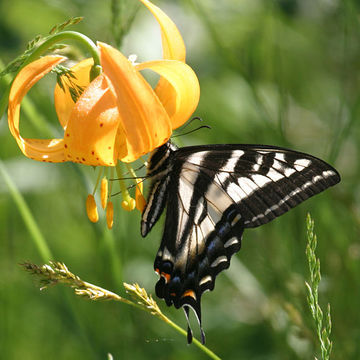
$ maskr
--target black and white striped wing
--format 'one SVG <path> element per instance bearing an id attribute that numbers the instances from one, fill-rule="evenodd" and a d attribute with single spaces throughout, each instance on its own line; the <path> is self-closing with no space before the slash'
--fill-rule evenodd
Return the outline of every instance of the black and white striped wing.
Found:
<path id="1" fill-rule="evenodd" d="M 231 256 L 240 249 L 242 233 L 245 228 L 255 227 L 266 223 L 286 212 L 308 198 L 339 182 L 340 178 L 336 170 L 321 160 L 306 154 L 275 147 L 255 145 L 214 145 L 181 148 L 171 152 L 167 163 L 171 170 L 157 180 L 159 193 L 162 188 L 162 205 L 157 204 L 157 213 L 166 206 L 166 215 L 164 233 L 154 266 L 161 278 L 156 285 L 156 295 L 164 299 L 168 305 L 174 304 L 176 308 L 183 306 L 187 316 L 190 307 L 194 310 L 201 326 L 201 312 L 200 301 L 203 291 L 214 289 L 215 279 L 220 271 L 229 267 Z M 154 199 L 144 212 L 143 221 L 151 222 L 151 217 L 156 213 Z M 191 341 L 191 329 L 187 340 Z"/>

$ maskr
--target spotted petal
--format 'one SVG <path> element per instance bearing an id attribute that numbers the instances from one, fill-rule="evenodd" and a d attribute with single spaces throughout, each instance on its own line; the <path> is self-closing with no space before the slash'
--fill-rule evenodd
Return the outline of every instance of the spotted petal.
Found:
<path id="1" fill-rule="evenodd" d="M 115 96 L 109 84 L 108 80 L 103 74 L 94 79 L 79 98 L 75 104 L 66 128 L 64 139 L 65 154 L 67 160 L 95 166 L 99 165 L 110 166 L 116 165 L 117 159 L 126 155 L 126 150 L 124 134 L 121 126 L 120 119 Z"/>
<path id="2" fill-rule="evenodd" d="M 129 61 L 116 49 L 104 43 L 98 43 L 101 55 L 101 61 L 105 75 L 109 78 L 117 97 L 117 105 L 123 128 L 125 133 L 127 148 L 127 155 L 119 159 L 125 162 L 131 162 L 166 142 L 170 137 L 172 129 L 169 117 L 163 106 L 151 87 Z"/>

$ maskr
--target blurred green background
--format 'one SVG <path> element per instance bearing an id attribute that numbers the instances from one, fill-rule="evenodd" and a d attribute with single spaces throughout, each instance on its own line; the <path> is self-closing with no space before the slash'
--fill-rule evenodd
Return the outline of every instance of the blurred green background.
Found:
<path id="1" fill-rule="evenodd" d="M 360 170 L 358 158 L 360 149 L 360 44 L 359 2 L 352 0 L 189 0 L 167 1 L 154 0 L 178 25 L 187 46 L 187 61 L 197 73 L 201 84 L 201 101 L 194 115 L 202 117 L 213 130 L 203 130 L 180 138 L 180 145 L 215 143 L 255 143 L 285 146 L 320 157 L 334 165 L 342 175 L 342 183 L 310 200 L 273 222 L 244 234 L 242 250 L 232 259 L 231 267 L 217 278 L 216 289 L 202 298 L 203 324 L 207 337 L 207 346 L 223 359 L 310 359 L 319 354 L 319 346 L 306 300 L 304 280 L 308 279 L 305 218 L 307 212 L 311 212 L 319 239 L 317 252 L 321 262 L 322 278 L 319 295 L 323 309 L 330 301 L 333 326 L 333 359 L 360 359 L 360 315 L 359 307 L 360 261 L 359 225 L 360 217 Z M 172 329 L 148 314 L 119 303 L 87 301 L 74 295 L 71 290 L 60 286 L 41 291 L 35 280 L 22 270 L 18 264 L 24 261 L 42 264 L 42 259 L 2 176 L 0 174 L 0 359 L 105 359 L 109 352 L 116 359 L 201 359 L 207 357 Z M 85 198 L 92 189 L 96 176 L 92 169 L 71 164 L 43 164 L 24 158 L 8 130 L 7 119 L 4 115 L 0 122 L 0 157 L 6 170 L 24 197 L 55 259 L 62 262 L 83 279 L 124 295 L 123 282 L 137 282 L 153 294 L 157 278 L 153 271 L 153 261 L 160 242 L 162 227 L 159 223 L 145 240 L 139 234 L 139 212 L 126 213 L 120 209 L 120 197 L 115 197 L 115 225 L 112 231 L 107 230 L 102 211 L 100 223 L 93 225 L 85 215 Z M 140 6 L 128 33 L 122 38 L 126 21 L 138 6 L 136 1 L 56 0 L 0 0 L 0 59 L 4 65 L 24 51 L 28 41 L 38 34 L 46 34 L 52 26 L 74 16 L 85 16 L 84 21 L 73 27 L 94 39 L 120 45 L 124 55 L 138 54 L 138 61 L 160 58 L 161 48 L 157 24 L 145 8 Z M 29 136 L 60 134 L 53 105 L 54 78 L 49 76 L 30 92 L 22 114 L 22 131 Z M 182 311 L 169 308 L 159 299 L 160 306 L 167 315 L 185 328 L 186 324 Z M 8 78 L 0 80 L 0 97 L 5 90 Z M 122 2 L 123 10 L 119 17 L 116 9 Z M 69 49 L 69 54 L 76 57 L 79 50 Z"/>

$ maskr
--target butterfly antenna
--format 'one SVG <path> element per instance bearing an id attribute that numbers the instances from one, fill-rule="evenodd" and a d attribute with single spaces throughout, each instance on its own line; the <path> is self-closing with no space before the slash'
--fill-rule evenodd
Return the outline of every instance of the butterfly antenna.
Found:
<path id="1" fill-rule="evenodd" d="M 146 177 L 142 177 L 142 179 L 142 180 L 136 183 L 131 185 L 126 188 L 128 190 L 130 190 L 134 188 L 138 185 L 143 182 L 148 178 Z M 114 196 L 118 195 L 122 193 L 123 192 L 119 191 L 115 193 L 113 193 L 112 192 L 111 197 Z M 141 177 L 132 177 L 130 178 L 120 178 L 123 179 L 128 179 L 132 180 L 141 178 Z M 119 179 L 109 179 L 109 181 L 114 181 Z"/>
<path id="2" fill-rule="evenodd" d="M 127 180 L 134 180 L 142 178 L 142 179 L 146 179 L 148 177 L 144 176 L 133 176 L 131 177 L 125 177 L 109 179 L 109 181 Z M 135 173 L 140 170 L 147 166 L 148 164 L 146 160 L 142 165 L 135 169 L 132 170 L 135 172 Z M 126 175 L 130 174 L 130 171 L 128 171 L 124 174 Z"/>
<path id="3" fill-rule="evenodd" d="M 193 121 L 197 120 L 201 122 L 203 121 L 203 119 L 199 117 L 196 116 L 196 117 L 191 118 L 190 120 L 185 123 L 182 127 L 184 129 L 190 125 Z"/>
<path id="4" fill-rule="evenodd" d="M 135 172 L 140 170 L 144 168 L 145 166 L 146 168 L 148 164 L 147 161 L 143 161 L 145 162 L 140 166 L 138 168 L 134 169 Z"/>
<path id="5" fill-rule="evenodd" d="M 207 125 L 203 125 L 199 127 L 190 131 L 176 135 L 173 135 L 172 138 L 175 138 L 181 136 L 187 135 L 199 130 L 203 128 L 211 129 L 211 127 Z"/>
<path id="6" fill-rule="evenodd" d="M 139 184 L 144 182 L 147 178 L 146 177 L 144 178 L 140 181 L 127 187 L 127 190 L 129 190 L 139 185 Z"/>
<path id="7" fill-rule="evenodd" d="M 146 176 L 140 176 L 128 177 L 112 178 L 107 181 L 111 181 L 128 180 L 133 180 L 142 179 L 141 182 L 145 181 L 145 180 L 149 177 L 145 175 Z"/>

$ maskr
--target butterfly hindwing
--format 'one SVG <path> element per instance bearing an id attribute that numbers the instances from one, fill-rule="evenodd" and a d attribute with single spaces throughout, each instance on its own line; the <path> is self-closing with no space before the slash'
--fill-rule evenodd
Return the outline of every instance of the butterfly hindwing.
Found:
<path id="1" fill-rule="evenodd" d="M 200 302 L 203 292 L 214 288 L 216 275 L 230 266 L 230 257 L 240 249 L 243 229 L 262 225 L 281 215 L 308 198 L 339 182 L 340 178 L 336 170 L 321 160 L 306 154 L 276 147 L 257 145 L 220 145 L 185 147 L 178 149 L 170 142 L 152 152 L 147 173 L 153 180 L 148 203 L 143 213 L 141 227 L 143 237 L 149 232 L 165 208 L 166 212 L 164 231 L 159 250 L 155 260 L 154 267 L 160 278 L 156 286 L 156 295 L 164 299 L 169 306 L 173 304 L 176 308 L 183 307 L 188 320 L 189 307 L 193 309 L 201 326 L 201 311 Z M 189 327 L 188 337 L 191 341 L 191 331 Z"/>

